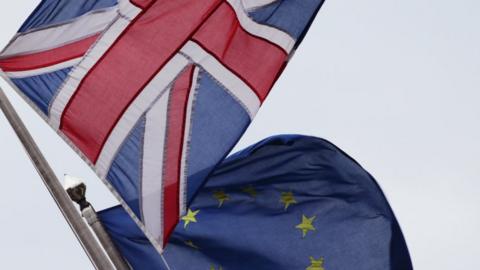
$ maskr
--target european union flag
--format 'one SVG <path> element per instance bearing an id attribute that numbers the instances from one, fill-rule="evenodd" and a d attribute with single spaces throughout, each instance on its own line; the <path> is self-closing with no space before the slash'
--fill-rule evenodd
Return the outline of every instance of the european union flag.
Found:
<path id="1" fill-rule="evenodd" d="M 176 228 L 162 256 L 159 255 L 143 234 L 121 207 L 111 208 L 100 213 L 101 219 L 122 253 L 134 269 L 173 269 L 238 270 L 242 269 L 269 270 L 283 269 L 288 270 L 408 270 L 412 268 L 408 250 L 398 223 L 383 193 L 371 175 L 340 149 L 325 140 L 312 137 L 289 135 L 269 138 L 227 158 L 215 171 L 193 201 L 188 211 Z"/>

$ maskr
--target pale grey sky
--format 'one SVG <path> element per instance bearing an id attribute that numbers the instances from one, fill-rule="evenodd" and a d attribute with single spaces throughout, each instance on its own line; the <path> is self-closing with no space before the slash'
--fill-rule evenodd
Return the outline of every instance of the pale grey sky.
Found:
<path id="1" fill-rule="evenodd" d="M 364 0 L 327 0 L 310 32 L 250 128 L 236 149 L 240 149 L 265 137 L 281 133 L 299 133 L 323 137 L 335 143 L 356 159 L 375 176 L 387 195 L 404 231 L 416 269 L 448 269 L 465 270 L 480 269 L 480 165 L 480 105 L 480 2 L 473 0 Z M 0 118 L 0 166 L 3 186 L 0 190 L 0 259 L 3 269 L 91 269 L 90 265 L 23 151 L 2 114 Z M 115 204 L 114 199 L 91 171 L 74 152 L 1 80 L 0 86 L 4 88 L 59 176 L 67 173 L 84 178 L 89 186 L 89 197 L 98 210 Z M 39 1 L 17 0 L 4 2 L 0 9 L 0 47 L 4 46 Z"/>

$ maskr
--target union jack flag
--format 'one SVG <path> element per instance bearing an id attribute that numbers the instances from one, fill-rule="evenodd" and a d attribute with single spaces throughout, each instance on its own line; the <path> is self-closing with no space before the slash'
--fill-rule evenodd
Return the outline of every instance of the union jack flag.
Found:
<path id="1" fill-rule="evenodd" d="M 25 99 L 92 168 L 118 198 L 131 216 L 160 252 L 178 221 L 186 212 L 189 203 L 212 170 L 229 152 L 250 123 L 284 68 L 324 0 L 63 0 L 43 0 L 0 55 L 0 72 Z"/>

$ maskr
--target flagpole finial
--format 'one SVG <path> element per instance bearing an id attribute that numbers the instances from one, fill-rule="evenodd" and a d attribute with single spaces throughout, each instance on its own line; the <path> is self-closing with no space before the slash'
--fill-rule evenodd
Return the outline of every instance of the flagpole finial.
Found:
<path id="1" fill-rule="evenodd" d="M 90 206 L 90 204 L 86 199 L 86 190 L 87 188 L 85 184 L 80 178 L 77 178 L 66 174 L 65 176 L 64 187 L 65 189 L 72 201 L 76 202 L 80 207 L 81 212 L 82 211 Z"/>

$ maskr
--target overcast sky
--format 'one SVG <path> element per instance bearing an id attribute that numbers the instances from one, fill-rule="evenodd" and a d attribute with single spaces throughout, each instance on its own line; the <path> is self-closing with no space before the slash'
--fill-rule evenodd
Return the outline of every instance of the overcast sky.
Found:
<path id="1" fill-rule="evenodd" d="M 285 133 L 298 133 L 319 136 L 332 141 L 352 156 L 374 175 L 384 190 L 402 226 L 416 269 L 444 269 L 467 270 L 480 269 L 480 103 L 480 2 L 476 0 L 363 0 L 327 0 L 307 37 L 238 146 L 238 150 L 270 135 Z M 0 194 L 0 269 L 91 269 L 90 265 L 33 168 L 2 114 L 0 118 L 0 168 L 2 172 Z M 76 155 L 4 82 L 0 80 L 0 86 L 4 88 L 58 175 L 68 173 L 85 179 L 89 189 L 88 196 L 98 210 L 117 203 L 94 174 Z M 0 10 L 0 47 L 4 47 L 40 0 L 3 1 Z"/>

